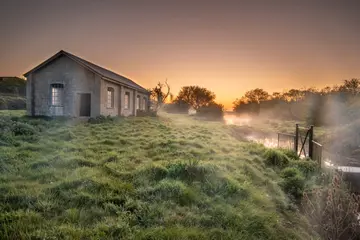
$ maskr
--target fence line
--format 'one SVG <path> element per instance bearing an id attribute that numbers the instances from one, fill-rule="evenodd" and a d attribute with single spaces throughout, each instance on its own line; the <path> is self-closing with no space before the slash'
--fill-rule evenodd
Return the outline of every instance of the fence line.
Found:
<path id="1" fill-rule="evenodd" d="M 286 149 L 293 150 L 295 145 L 294 141 L 295 139 L 295 135 L 293 134 L 282 133 L 278 133 L 278 147 Z"/>
<path id="2" fill-rule="evenodd" d="M 316 161 L 319 165 L 319 167 L 322 167 L 322 152 L 323 146 L 319 143 L 313 140 L 312 139 L 312 144 L 311 142 L 313 149 L 312 160 Z"/>

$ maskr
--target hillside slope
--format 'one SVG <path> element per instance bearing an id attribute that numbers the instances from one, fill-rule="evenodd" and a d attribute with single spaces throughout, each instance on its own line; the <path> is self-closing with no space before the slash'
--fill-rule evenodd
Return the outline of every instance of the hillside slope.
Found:
<path id="1" fill-rule="evenodd" d="M 12 110 L 25 109 L 26 107 L 26 97 L 25 99 L 26 91 L 26 82 L 24 79 L 16 77 L 0 77 L 0 110 L 5 110 L 7 109 Z"/>
<path id="2" fill-rule="evenodd" d="M 277 183 L 280 179 L 272 169 L 265 166 L 261 158 L 264 148 L 256 144 L 237 140 L 231 136 L 229 127 L 220 123 L 202 122 L 168 115 L 157 118 L 133 118 L 119 119 L 98 124 L 51 121 L 35 119 L 0 117 L 3 131 L 0 136 L 0 239 L 28 239 L 32 238 L 57 239 L 310 239 L 311 235 L 306 222 L 297 212 L 291 209 L 291 205 Z"/>

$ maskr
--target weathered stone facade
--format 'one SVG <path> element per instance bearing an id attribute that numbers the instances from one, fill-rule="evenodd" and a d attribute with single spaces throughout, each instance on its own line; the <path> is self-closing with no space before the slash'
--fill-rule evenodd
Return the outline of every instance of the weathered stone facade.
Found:
<path id="1" fill-rule="evenodd" d="M 32 116 L 43 115 L 48 116 L 59 115 L 75 117 L 79 117 L 82 102 L 80 98 L 84 94 L 89 96 L 90 100 L 89 104 L 91 117 L 95 117 L 100 115 L 111 116 L 123 116 L 136 115 L 135 102 L 136 104 L 136 96 L 139 95 L 141 99 L 146 98 L 146 107 L 140 108 L 148 111 L 149 96 L 149 92 L 140 87 L 137 89 L 134 85 L 130 86 L 128 84 L 103 76 L 95 71 L 91 68 L 76 61 L 67 55 L 60 52 L 56 58 L 56 55 L 45 64 L 25 74 L 27 78 L 27 114 Z M 62 88 L 61 106 L 56 106 L 52 105 L 52 84 L 61 84 Z M 114 89 L 113 104 L 111 107 L 108 106 L 108 88 Z M 130 93 L 130 106 L 127 110 L 124 105 L 124 101 L 126 92 Z"/>

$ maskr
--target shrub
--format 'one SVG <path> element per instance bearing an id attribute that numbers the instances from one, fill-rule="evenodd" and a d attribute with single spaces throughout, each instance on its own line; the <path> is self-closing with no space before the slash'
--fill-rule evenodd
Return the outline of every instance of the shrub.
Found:
<path id="1" fill-rule="evenodd" d="M 264 154 L 265 159 L 265 163 L 270 166 L 275 166 L 281 168 L 282 168 L 288 165 L 289 161 L 289 157 L 279 150 L 275 149 L 267 149 Z"/>
<path id="2" fill-rule="evenodd" d="M 220 104 L 214 103 L 210 103 L 209 105 L 201 107 L 198 109 L 196 115 L 200 117 L 204 117 L 211 120 L 219 120 L 223 119 L 224 111 L 224 106 Z"/>
<path id="3" fill-rule="evenodd" d="M 307 160 L 295 161 L 294 161 L 292 165 L 300 170 L 305 176 L 309 176 L 313 174 L 318 171 L 319 167 L 317 163 L 317 162 L 314 161 L 310 159 L 305 159 Z"/>
<path id="4" fill-rule="evenodd" d="M 189 104 L 181 100 L 177 100 L 172 103 L 165 104 L 163 107 L 163 110 L 168 113 L 186 114 L 188 114 L 188 111 L 190 107 Z"/>
<path id="5" fill-rule="evenodd" d="M 286 167 L 288 168 L 283 169 L 280 174 L 283 179 L 283 180 L 280 184 L 284 191 L 286 193 L 292 198 L 295 200 L 300 200 L 302 196 L 303 192 L 305 188 L 305 178 L 304 178 L 299 170 L 295 168 L 291 167 Z"/>
<path id="6" fill-rule="evenodd" d="M 13 121 L 9 119 L 0 119 L 0 130 L 1 128 L 3 132 L 10 132 L 16 136 L 19 135 L 32 135 L 36 133 L 36 129 L 32 125 L 25 123 L 21 122 Z"/>
<path id="7" fill-rule="evenodd" d="M 12 127 L 12 132 L 16 135 L 31 135 L 35 134 L 36 130 L 30 125 L 25 123 L 15 122 Z"/>
<path id="8" fill-rule="evenodd" d="M 360 229 L 358 217 L 358 209 L 360 205 L 360 197 L 350 193 L 341 175 L 336 173 L 332 178 L 332 181 L 328 184 L 320 189 L 313 189 L 312 191 L 304 193 L 303 201 L 301 205 L 314 230 L 318 232 L 322 239 L 359 239 L 356 237 L 360 236 Z"/>
<path id="9" fill-rule="evenodd" d="M 300 159 L 298 155 L 294 150 L 286 149 L 280 149 L 280 151 L 284 153 L 289 159 L 299 160 Z"/>

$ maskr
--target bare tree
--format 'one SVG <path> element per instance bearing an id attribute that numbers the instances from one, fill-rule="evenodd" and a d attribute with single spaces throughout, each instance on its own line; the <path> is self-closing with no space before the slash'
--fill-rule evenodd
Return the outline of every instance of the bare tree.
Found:
<path id="1" fill-rule="evenodd" d="M 166 80 L 164 84 L 163 84 L 160 82 L 153 88 L 150 90 L 152 99 L 155 101 L 155 110 L 157 111 L 164 103 L 167 98 L 172 95 L 170 92 L 170 87 Z M 164 89 L 162 88 L 166 88 L 166 92 L 162 90 Z"/>

